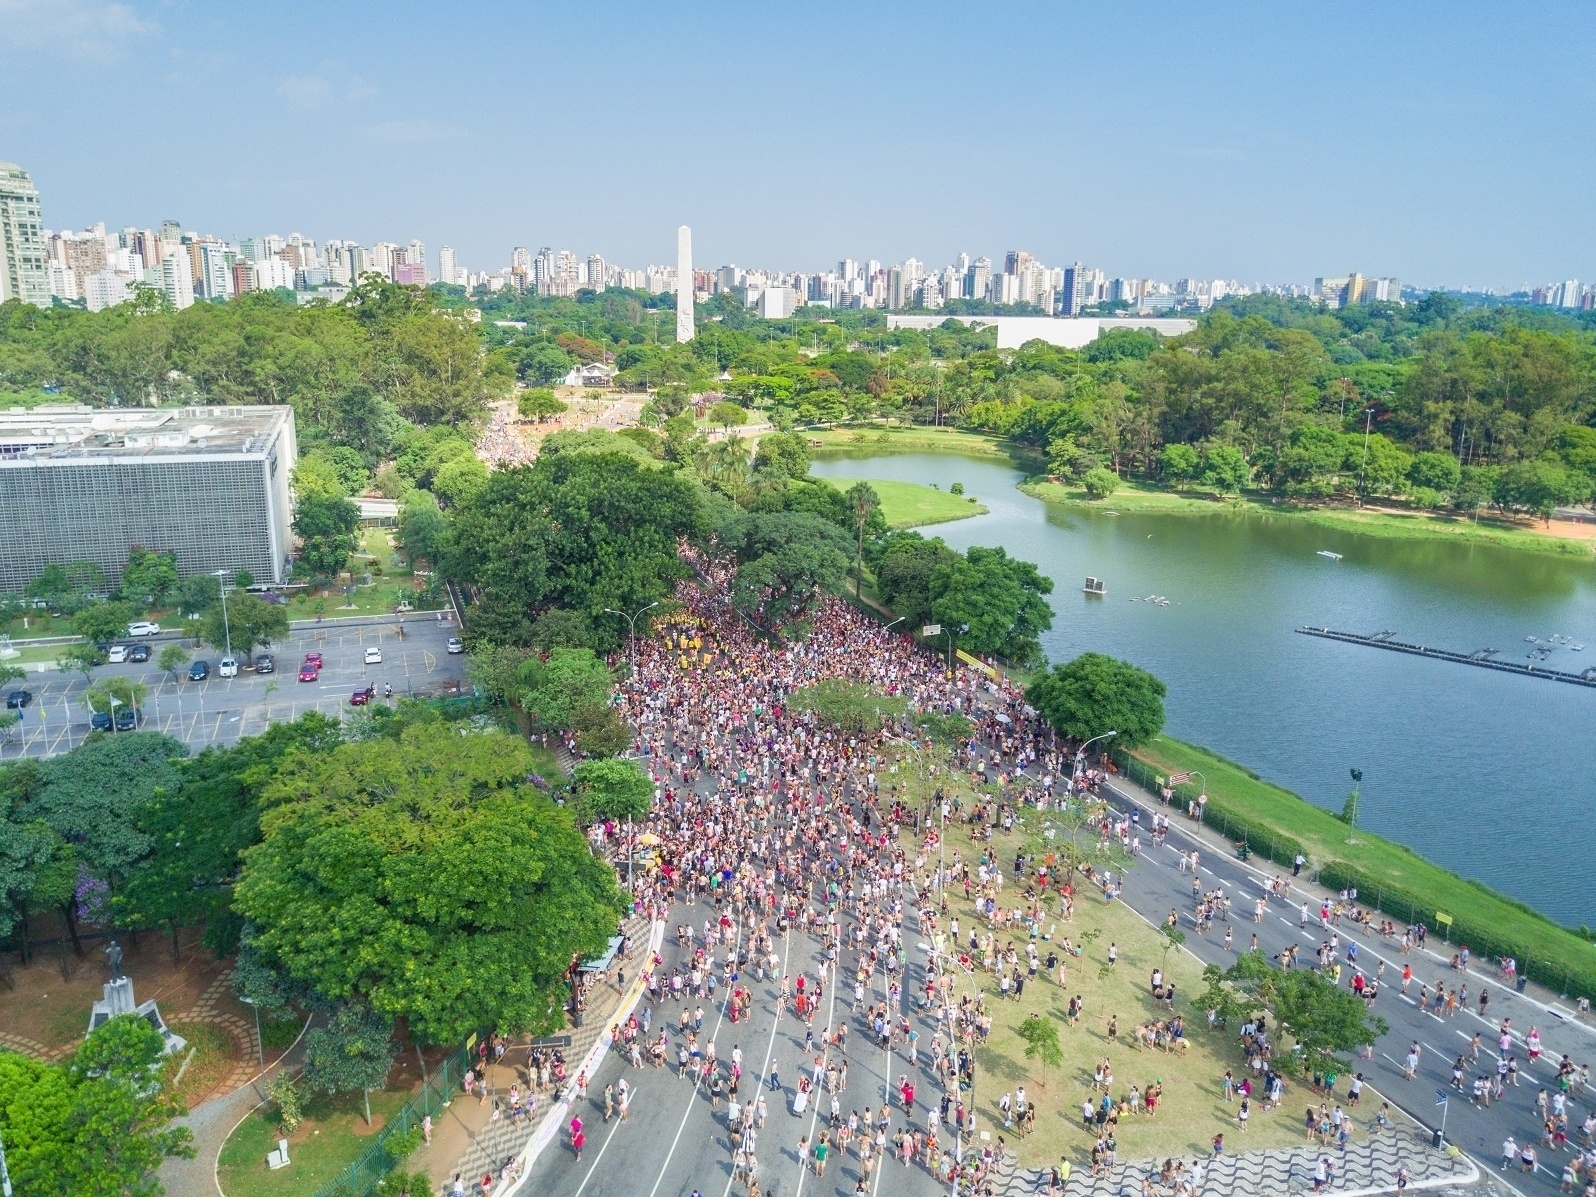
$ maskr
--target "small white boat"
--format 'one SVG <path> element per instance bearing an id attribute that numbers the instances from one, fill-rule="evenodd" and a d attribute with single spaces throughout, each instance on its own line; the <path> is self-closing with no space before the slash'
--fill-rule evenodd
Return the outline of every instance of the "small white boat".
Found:
<path id="1" fill-rule="evenodd" d="M 1338 561 L 1342 559 L 1342 555 L 1338 553 L 1328 550 L 1319 550 L 1316 555 L 1329 559 Z"/>
<path id="2" fill-rule="evenodd" d="M 1089 595 L 1106 596 L 1107 592 L 1106 585 L 1102 580 L 1095 577 L 1088 576 L 1083 587 L 1083 592 Z"/>

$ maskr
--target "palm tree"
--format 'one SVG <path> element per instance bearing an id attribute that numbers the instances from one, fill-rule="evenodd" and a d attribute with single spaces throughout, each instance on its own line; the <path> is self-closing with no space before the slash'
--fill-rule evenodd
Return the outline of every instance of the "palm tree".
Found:
<path id="1" fill-rule="evenodd" d="M 851 508 L 855 519 L 857 535 L 855 572 L 856 576 L 856 598 L 860 597 L 862 581 L 862 550 L 864 529 L 872 514 L 878 511 L 880 507 L 879 497 L 867 481 L 858 481 L 846 492 L 845 497 Z"/>

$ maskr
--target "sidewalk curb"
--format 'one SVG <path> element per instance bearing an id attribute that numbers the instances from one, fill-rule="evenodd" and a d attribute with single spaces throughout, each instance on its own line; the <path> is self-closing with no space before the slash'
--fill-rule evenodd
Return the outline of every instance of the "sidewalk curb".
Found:
<path id="1" fill-rule="evenodd" d="M 524 1186 L 537 1159 L 556 1139 L 572 1105 L 573 1082 L 563 1097 L 551 1106 L 517 1158 L 516 1180 L 506 1184 L 502 1179 L 493 1190 L 494 1197 L 512 1197 Z M 613 1025 L 630 1017 L 644 994 L 646 970 L 640 969 L 629 991 L 610 1020 Z M 604 1029 L 577 1071 L 593 1077 L 612 1045 L 609 1030 Z M 654 921 L 647 949 L 651 956 L 657 953 L 663 941 L 666 922 L 661 918 Z"/>

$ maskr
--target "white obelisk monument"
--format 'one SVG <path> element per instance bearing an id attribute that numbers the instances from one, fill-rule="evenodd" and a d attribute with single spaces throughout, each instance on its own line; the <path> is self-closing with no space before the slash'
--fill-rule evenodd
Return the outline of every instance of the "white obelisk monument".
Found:
<path id="1" fill-rule="evenodd" d="M 694 285 L 691 244 L 691 231 L 688 225 L 678 227 L 677 264 L 676 339 L 679 344 L 692 340 L 695 332 L 694 313 Z"/>

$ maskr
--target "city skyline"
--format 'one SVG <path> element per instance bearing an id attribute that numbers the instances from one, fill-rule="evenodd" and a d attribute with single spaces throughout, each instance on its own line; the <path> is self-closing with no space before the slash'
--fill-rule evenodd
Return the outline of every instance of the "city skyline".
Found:
<path id="1" fill-rule="evenodd" d="M 1315 14 L 1229 8 L 1195 14 L 1020 6 L 966 21 L 933 6 L 914 22 L 825 6 L 794 15 L 705 5 L 639 14 L 622 8 L 557 6 L 487 19 L 349 6 L 314 13 L 315 46 L 263 55 L 253 48 L 258 12 L 223 3 L 199 11 L 155 4 L 13 0 L 0 14 L 0 43 L 14 67 L 1 82 L 0 158 L 25 164 L 46 201 L 50 228 L 80 228 L 101 219 L 152 226 L 169 217 L 231 237 L 271 228 L 370 242 L 399 233 L 455 248 L 462 261 L 499 262 L 509 245 L 551 243 L 597 246 L 614 260 L 657 261 L 660 230 L 691 223 L 700 261 L 759 261 L 796 270 L 845 256 L 950 258 L 964 249 L 1027 245 L 1043 260 L 1115 262 L 1125 275 L 1300 279 L 1360 263 L 1421 285 L 1504 290 L 1590 274 L 1595 163 L 1579 152 L 1593 22 L 1587 9 L 1562 4 L 1514 15 L 1483 6 L 1388 13 L 1368 5 Z M 686 53 L 703 107 L 685 124 L 645 98 Z M 485 101 L 498 77 L 538 79 L 519 99 Z M 109 112 L 120 124 L 162 131 L 156 139 L 104 137 Z M 312 18 L 309 7 L 285 3 L 275 13 L 283 29 Z M 839 110 L 815 115 L 814 96 Z"/>

